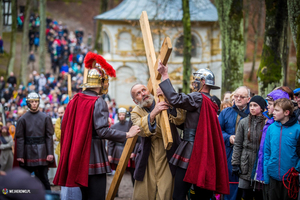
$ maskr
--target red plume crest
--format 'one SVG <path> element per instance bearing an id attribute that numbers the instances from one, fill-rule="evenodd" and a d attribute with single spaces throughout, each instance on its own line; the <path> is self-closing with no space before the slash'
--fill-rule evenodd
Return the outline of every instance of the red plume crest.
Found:
<path id="1" fill-rule="evenodd" d="M 88 52 L 85 57 L 84 62 L 86 68 L 88 69 L 92 69 L 93 67 L 93 63 L 95 60 L 97 64 L 98 62 L 104 70 L 105 70 L 106 74 L 112 77 L 116 77 L 116 73 L 113 67 L 108 63 L 107 62 L 102 56 L 98 55 L 97 54 L 92 52 Z"/>

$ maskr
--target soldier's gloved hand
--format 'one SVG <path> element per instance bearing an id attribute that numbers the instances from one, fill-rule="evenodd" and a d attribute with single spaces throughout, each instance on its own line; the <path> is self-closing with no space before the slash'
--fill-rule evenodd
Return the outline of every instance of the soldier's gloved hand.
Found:
<path id="1" fill-rule="evenodd" d="M 165 66 L 165 64 L 164 66 L 161 60 L 159 60 L 158 67 L 157 69 L 160 74 L 161 74 L 162 78 L 163 81 L 169 78 L 168 75 L 168 65 Z"/>
<path id="2" fill-rule="evenodd" d="M 132 126 L 128 132 L 126 134 L 126 138 L 130 138 L 135 136 L 136 135 L 140 132 L 140 130 L 139 126 L 133 125 L 135 126 Z"/>
<path id="3" fill-rule="evenodd" d="M 108 156 L 108 160 L 111 164 L 113 160 L 112 156 Z"/>
<path id="4" fill-rule="evenodd" d="M 48 155 L 46 159 L 47 161 L 51 162 L 53 159 L 53 155 Z"/>
<path id="5" fill-rule="evenodd" d="M 135 154 L 133 153 L 131 153 L 130 159 L 134 158 Z"/>
<path id="6" fill-rule="evenodd" d="M 17 158 L 17 161 L 24 163 L 24 159 L 22 158 Z"/>
<path id="7" fill-rule="evenodd" d="M 239 176 L 241 173 L 240 165 L 233 165 L 232 168 L 232 176 L 235 175 L 235 176 Z"/>

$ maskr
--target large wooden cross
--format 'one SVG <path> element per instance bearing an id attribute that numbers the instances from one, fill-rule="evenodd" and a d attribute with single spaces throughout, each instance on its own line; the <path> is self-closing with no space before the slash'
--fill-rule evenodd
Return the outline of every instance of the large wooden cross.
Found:
<path id="1" fill-rule="evenodd" d="M 157 89 L 161 79 L 161 75 L 157 71 L 158 63 L 160 59 L 165 66 L 168 61 L 170 55 L 172 51 L 172 45 L 169 37 L 165 38 L 161 48 L 157 60 L 156 58 L 150 27 L 146 11 L 143 11 L 140 20 L 140 24 L 142 32 L 146 53 L 147 60 L 150 74 L 150 78 L 147 86 L 150 92 L 156 97 L 157 94 L 156 89 Z M 120 159 L 114 176 L 109 190 L 107 195 L 106 200 L 113 200 L 116 194 L 123 175 L 127 166 L 128 161 L 136 143 L 138 136 L 133 137 L 135 138 L 129 138 L 126 143 Z M 173 141 L 167 112 L 166 110 L 161 113 L 161 121 L 159 122 L 161 126 L 164 145 L 165 149 L 170 149 L 172 145 Z M 160 96 L 160 102 L 164 101 L 163 97 Z"/>

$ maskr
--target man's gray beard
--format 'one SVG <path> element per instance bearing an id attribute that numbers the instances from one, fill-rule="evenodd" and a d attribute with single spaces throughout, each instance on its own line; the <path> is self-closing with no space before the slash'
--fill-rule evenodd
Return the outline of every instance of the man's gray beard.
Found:
<path id="1" fill-rule="evenodd" d="M 143 100 L 140 102 L 138 102 L 138 106 L 142 107 L 141 108 L 150 106 L 151 105 L 152 105 L 154 98 L 155 97 L 151 94 L 150 94 L 148 99 L 144 101 Z"/>

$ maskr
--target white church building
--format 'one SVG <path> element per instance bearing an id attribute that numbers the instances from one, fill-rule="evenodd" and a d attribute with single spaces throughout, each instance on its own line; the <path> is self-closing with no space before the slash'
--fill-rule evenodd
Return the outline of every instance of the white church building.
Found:
<path id="1" fill-rule="evenodd" d="M 100 20 L 102 24 L 103 54 L 104 58 L 113 66 L 116 71 L 117 77 L 110 80 L 109 92 L 110 98 L 115 99 L 119 107 L 123 106 L 127 108 L 134 105 L 130 95 L 130 89 L 133 84 L 140 83 L 147 85 L 149 74 L 140 25 L 139 20 L 142 11 L 147 11 L 155 49 L 157 53 L 161 47 L 164 38 L 168 36 L 171 40 L 173 46 L 173 50 L 168 62 L 169 70 L 169 75 L 175 89 L 180 92 L 182 87 L 183 51 L 183 46 L 182 1 L 180 0 L 125 0 L 113 9 L 94 17 L 95 20 Z M 192 57 L 191 62 L 192 68 L 192 72 L 202 68 L 208 68 L 214 72 L 216 80 L 216 85 L 221 86 L 222 71 L 221 64 L 221 39 L 220 30 L 218 24 L 218 15 L 215 6 L 208 0 L 190 0 L 190 11 L 192 30 Z M 221 90 L 212 90 L 212 94 L 220 98 Z"/>

